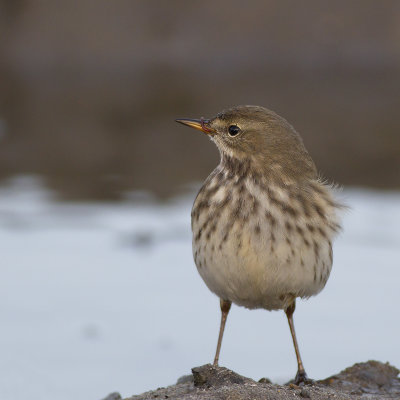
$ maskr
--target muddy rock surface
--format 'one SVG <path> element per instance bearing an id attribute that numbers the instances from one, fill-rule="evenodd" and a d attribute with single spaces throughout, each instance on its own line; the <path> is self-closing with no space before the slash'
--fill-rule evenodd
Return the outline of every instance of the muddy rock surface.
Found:
<path id="1" fill-rule="evenodd" d="M 130 397 L 125 400 L 167 399 L 188 400 L 205 400 L 209 399 L 228 400 L 269 400 L 308 399 L 318 400 L 327 399 L 343 400 L 354 399 L 400 399 L 400 385 L 399 370 L 393 366 L 376 361 L 369 361 L 356 364 L 335 375 L 306 386 L 298 386 L 291 383 L 280 385 L 270 383 L 268 379 L 264 378 L 258 382 L 238 374 L 224 367 L 214 367 L 209 364 L 192 369 L 192 375 L 181 377 L 175 385 L 163 388 Z M 122 399 L 117 393 L 112 393 L 106 400 Z"/>

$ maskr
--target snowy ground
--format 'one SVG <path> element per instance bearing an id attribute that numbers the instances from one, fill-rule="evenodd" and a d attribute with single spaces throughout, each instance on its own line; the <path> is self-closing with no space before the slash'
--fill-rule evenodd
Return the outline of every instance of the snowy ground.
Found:
<path id="1" fill-rule="evenodd" d="M 191 368 L 211 361 L 214 353 L 220 316 L 218 301 L 207 289 L 197 274 L 191 256 L 190 215 L 192 196 L 179 199 L 167 205 L 133 205 L 132 201 L 116 204 L 70 204 L 55 202 L 36 180 L 21 178 L 0 189 L 0 242 L 1 256 L 0 275 L 0 399 L 5 400 L 39 399 L 76 400 L 98 400 L 114 390 L 125 396 L 173 383 Z M 400 299 L 400 193 L 382 193 L 369 191 L 347 190 L 343 195 L 352 209 L 344 218 L 345 229 L 334 247 L 334 269 L 326 288 L 318 297 L 298 303 L 295 319 L 302 354 L 308 374 L 314 378 L 326 377 L 355 362 L 376 359 L 400 366 L 400 324 L 398 311 Z M 256 379 L 266 376 L 278 382 L 294 377 L 296 362 L 287 323 L 283 312 L 250 311 L 233 306 L 229 317 L 221 354 L 221 364 Z"/>

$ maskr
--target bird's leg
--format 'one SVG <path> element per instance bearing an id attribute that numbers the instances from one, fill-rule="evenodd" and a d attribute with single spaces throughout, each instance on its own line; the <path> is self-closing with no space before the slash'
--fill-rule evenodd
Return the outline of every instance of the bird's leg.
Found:
<path id="1" fill-rule="evenodd" d="M 306 384 L 311 384 L 312 380 L 308 379 L 307 375 L 304 368 L 301 358 L 297 341 L 294 325 L 293 318 L 293 314 L 295 310 L 296 303 L 294 298 L 292 303 L 288 306 L 285 312 L 287 316 L 290 329 L 296 354 L 298 366 L 298 370 L 295 379 L 295 384 L 298 385 L 301 383 Z"/>
<path id="2" fill-rule="evenodd" d="M 220 299 L 221 317 L 220 329 L 219 334 L 216 352 L 213 365 L 218 366 L 219 355 L 223 336 L 226 320 L 231 306 L 231 302 L 229 301 Z"/>

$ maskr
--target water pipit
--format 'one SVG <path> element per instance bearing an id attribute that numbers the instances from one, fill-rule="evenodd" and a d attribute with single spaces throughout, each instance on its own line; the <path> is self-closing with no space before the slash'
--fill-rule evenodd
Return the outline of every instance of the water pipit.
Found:
<path id="1" fill-rule="evenodd" d="M 301 137 L 287 121 L 272 111 L 259 106 L 239 106 L 220 113 L 212 119 L 180 119 L 176 121 L 205 132 L 217 146 L 221 155 L 220 163 L 205 181 L 195 200 L 192 211 L 193 255 L 199 273 L 209 289 L 219 297 L 222 315 L 214 365 L 218 365 L 219 355 L 226 319 L 232 303 L 251 309 L 284 310 L 287 316 L 297 358 L 298 370 L 295 379 L 296 384 L 309 382 L 300 355 L 293 322 L 293 316 L 297 297 L 306 298 L 317 294 L 324 288 L 332 268 L 332 240 L 340 228 L 338 212 L 340 205 L 334 198 L 331 187 L 320 179 L 313 161 L 304 146 Z"/>

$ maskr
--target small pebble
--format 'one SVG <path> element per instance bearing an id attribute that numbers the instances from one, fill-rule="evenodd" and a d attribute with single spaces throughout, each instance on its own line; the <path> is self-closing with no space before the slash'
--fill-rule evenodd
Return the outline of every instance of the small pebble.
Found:
<path id="1" fill-rule="evenodd" d="M 310 391 L 308 389 L 304 388 L 302 388 L 300 392 L 300 396 L 304 398 L 311 398 Z"/>
<path id="2" fill-rule="evenodd" d="M 122 400 L 122 399 L 121 395 L 117 392 L 113 392 L 103 399 L 104 400 Z"/>

